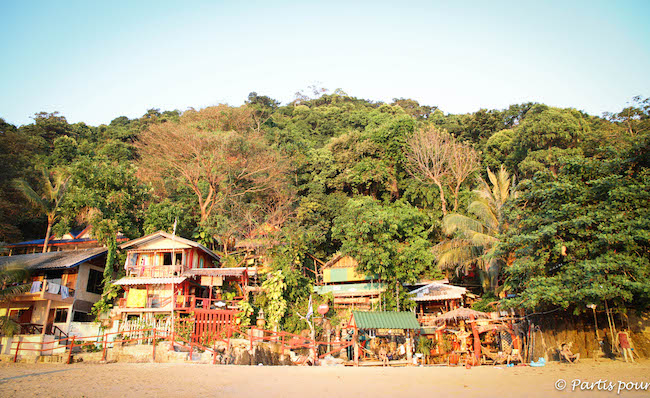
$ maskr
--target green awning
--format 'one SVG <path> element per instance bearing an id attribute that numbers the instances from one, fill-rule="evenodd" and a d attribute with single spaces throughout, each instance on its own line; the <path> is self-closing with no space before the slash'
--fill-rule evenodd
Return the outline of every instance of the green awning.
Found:
<path id="1" fill-rule="evenodd" d="M 421 328 L 413 312 L 376 312 L 354 311 L 352 313 L 356 327 L 360 329 L 402 329 L 417 330 Z"/>

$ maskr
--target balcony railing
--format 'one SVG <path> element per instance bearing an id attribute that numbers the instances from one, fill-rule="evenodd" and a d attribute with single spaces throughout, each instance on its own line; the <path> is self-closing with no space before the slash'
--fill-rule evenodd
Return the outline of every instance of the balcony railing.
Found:
<path id="1" fill-rule="evenodd" d="M 39 324 L 29 323 L 20 323 L 20 334 L 41 334 L 43 330 L 43 325 Z M 56 339 L 64 339 L 69 336 L 64 332 L 57 326 L 52 324 L 47 324 L 45 334 L 50 335 L 54 335 Z"/>
<path id="2" fill-rule="evenodd" d="M 240 300 L 223 300 L 216 298 L 211 299 L 207 298 L 198 298 L 192 295 L 178 295 L 176 298 L 176 302 L 175 309 L 192 311 L 196 309 L 238 309 Z M 171 297 L 169 297 L 162 299 L 154 297 L 148 297 L 144 309 L 157 309 L 171 311 Z M 127 308 L 140 309 L 144 307 L 127 307 L 127 298 L 120 298 L 118 301 L 118 307 L 121 309 L 129 309 Z"/>
<path id="3" fill-rule="evenodd" d="M 161 266 L 135 266 L 127 268 L 127 275 L 131 277 L 171 277 L 176 276 L 181 274 L 184 268 L 182 265 L 178 265 L 174 266 L 170 265 L 163 265 Z"/>
<path id="4" fill-rule="evenodd" d="M 424 326 L 433 326 L 434 324 L 433 320 L 439 316 L 440 315 L 436 313 L 434 314 L 427 313 L 423 314 L 418 313 L 417 312 L 416 317 L 420 324 Z"/>

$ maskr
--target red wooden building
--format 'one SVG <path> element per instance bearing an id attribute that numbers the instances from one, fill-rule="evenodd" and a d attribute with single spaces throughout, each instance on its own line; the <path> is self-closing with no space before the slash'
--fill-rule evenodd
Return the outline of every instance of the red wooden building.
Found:
<path id="1" fill-rule="evenodd" d="M 244 267 L 236 268 L 220 268 L 220 257 L 202 244 L 160 231 L 153 234 L 124 243 L 119 248 L 127 251 L 125 266 L 126 276 L 113 283 L 124 288 L 124 297 L 118 300 L 118 304 L 113 313 L 114 317 L 126 321 L 138 320 L 145 324 L 155 319 L 159 320 L 167 317 L 172 317 L 172 312 L 179 318 L 186 318 L 195 322 L 193 338 L 198 339 L 205 333 L 218 331 L 223 325 L 231 324 L 238 310 L 238 302 L 245 297 L 248 291 L 249 276 L 255 271 Z"/>

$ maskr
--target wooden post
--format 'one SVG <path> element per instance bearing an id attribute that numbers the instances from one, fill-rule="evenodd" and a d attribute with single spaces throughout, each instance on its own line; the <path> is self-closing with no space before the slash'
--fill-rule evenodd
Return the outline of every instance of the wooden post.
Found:
<path id="1" fill-rule="evenodd" d="M 251 351 L 253 348 L 253 332 L 254 328 L 252 326 L 249 331 L 250 347 Z"/>
<path id="2" fill-rule="evenodd" d="M 21 342 L 21 338 L 19 336 L 18 341 L 18 343 L 16 349 L 15 355 L 14 357 L 14 361 L 12 362 L 16 363 L 17 361 L 18 353 L 20 349 Z"/>
<path id="3" fill-rule="evenodd" d="M 358 334 L 358 330 L 355 326 L 355 331 L 353 336 L 354 346 L 354 366 L 358 367 L 359 365 L 359 347 Z"/>
<path id="4" fill-rule="evenodd" d="M 41 341 L 43 341 L 43 337 L 46 333 L 47 325 L 49 317 L 49 312 L 51 308 L 51 300 L 47 300 L 47 303 L 44 317 L 45 317 L 44 323 L 43 324 L 43 328 L 41 334 Z M 45 282 L 43 282 L 43 286 L 45 287 Z"/>
<path id="5" fill-rule="evenodd" d="M 413 360 L 412 353 L 412 346 L 413 332 L 409 330 L 407 330 L 407 336 L 405 344 L 407 361 L 409 362 L 409 366 L 413 364 L 412 358 Z"/>
<path id="6" fill-rule="evenodd" d="M 283 332 L 280 336 L 281 344 L 281 354 L 284 355 L 284 349 L 285 351 L 284 344 L 284 334 Z"/>
<path id="7" fill-rule="evenodd" d="M 76 336 L 73 336 L 71 344 L 69 353 L 68 358 L 66 363 L 69 364 L 71 363 L 72 352 L 74 348 L 75 340 Z"/>
<path id="8" fill-rule="evenodd" d="M 107 347 L 107 336 L 106 331 L 103 336 L 103 348 L 102 357 L 102 361 L 106 361 Z"/>
<path id="9" fill-rule="evenodd" d="M 481 345 L 478 330 L 473 314 L 470 314 L 470 318 L 472 321 L 472 328 L 474 344 L 474 355 L 477 361 L 477 363 L 480 363 L 481 349 Z"/>
<path id="10" fill-rule="evenodd" d="M 156 347 L 157 331 L 154 327 L 153 332 L 153 341 L 152 343 L 153 347 L 153 351 L 152 356 L 153 362 L 155 362 L 156 354 Z"/>

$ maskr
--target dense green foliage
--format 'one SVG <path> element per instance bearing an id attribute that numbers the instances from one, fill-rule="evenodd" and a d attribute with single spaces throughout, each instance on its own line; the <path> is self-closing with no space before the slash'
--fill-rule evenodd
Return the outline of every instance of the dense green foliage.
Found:
<path id="1" fill-rule="evenodd" d="M 32 124 L 17 127 L 0 121 L 0 240 L 11 242 L 45 237 L 47 216 L 27 202 L 14 183 L 20 179 L 42 196 L 47 190 L 40 170 L 58 170 L 72 177 L 53 226 L 56 233 L 91 222 L 106 245 L 117 230 L 132 238 L 161 229 L 169 231 L 178 218 L 178 235 L 198 240 L 223 254 L 225 264 L 239 264 L 241 242 L 266 242 L 264 252 L 275 272 L 268 283 L 275 295 L 251 304 L 249 317 L 262 307 L 274 321 L 297 328 L 306 326 L 294 313 L 305 308 L 318 265 L 315 259 L 326 260 L 338 251 L 355 257 L 363 269 L 391 285 L 384 303 L 389 307 L 405 306 L 403 286 L 422 278 L 438 278 L 443 272 L 480 292 L 480 282 L 463 274 L 489 270 L 492 292 L 512 295 L 507 304 L 534 309 L 558 306 L 583 310 L 585 304 L 606 300 L 617 306 L 647 307 L 650 303 L 650 263 L 648 198 L 648 139 L 650 132 L 650 102 L 638 97 L 622 111 L 597 117 L 572 109 L 561 109 L 533 103 L 513 105 L 503 110 L 483 110 L 458 116 L 404 97 L 387 104 L 354 98 L 339 90 L 331 94 L 316 89 L 311 97 L 301 94 L 288 105 L 252 92 L 243 107 L 218 106 L 182 112 L 150 110 L 138 120 L 120 116 L 107 125 L 70 124 L 59 114 L 36 113 Z M 496 192 L 486 169 L 497 171 L 503 166 L 517 184 L 518 198 L 509 195 L 498 204 L 496 219 L 478 206 Z M 424 145 L 430 131 L 445 139 L 431 146 L 424 169 L 414 168 L 413 145 Z M 467 256 L 450 259 L 432 248 L 474 239 L 474 244 L 465 246 Z M 469 157 L 479 158 L 461 175 Z"/>

